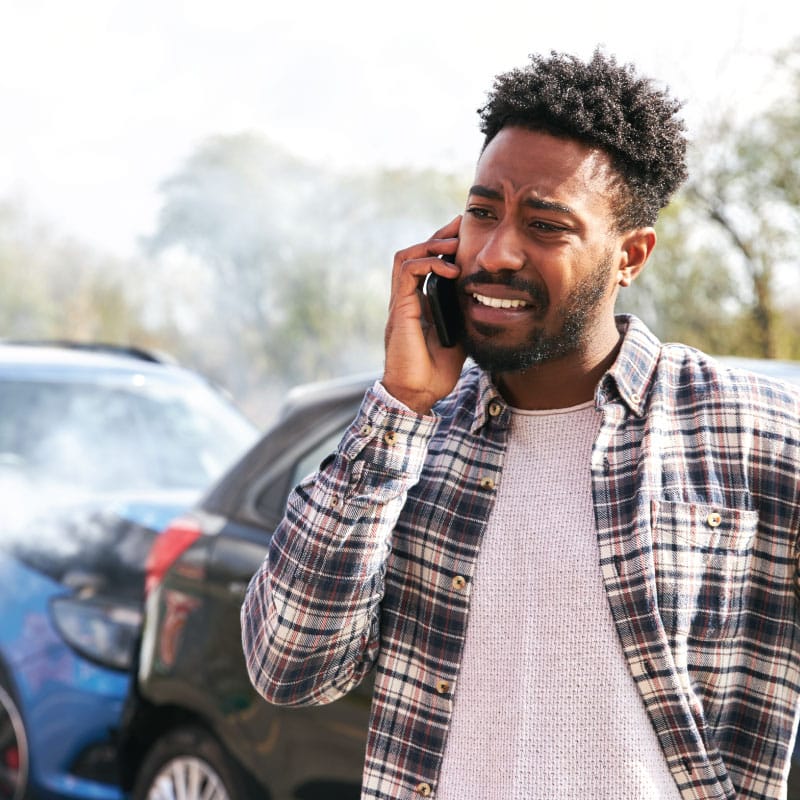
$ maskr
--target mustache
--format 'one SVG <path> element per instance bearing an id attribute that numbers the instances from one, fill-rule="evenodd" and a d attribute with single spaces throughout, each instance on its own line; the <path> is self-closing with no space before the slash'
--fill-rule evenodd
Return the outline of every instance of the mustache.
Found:
<path id="1" fill-rule="evenodd" d="M 549 304 L 549 292 L 545 286 L 521 277 L 512 271 L 492 273 L 485 271 L 481 271 L 472 274 L 461 281 L 459 288 L 465 292 L 478 289 L 482 286 L 502 286 L 508 289 L 525 294 L 530 300 L 531 305 L 545 307 Z"/>

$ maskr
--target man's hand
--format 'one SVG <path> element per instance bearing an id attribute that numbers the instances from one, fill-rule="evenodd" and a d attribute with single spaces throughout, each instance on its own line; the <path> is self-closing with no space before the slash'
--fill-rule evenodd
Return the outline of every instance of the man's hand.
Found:
<path id="1" fill-rule="evenodd" d="M 420 290 L 426 276 L 432 271 L 448 278 L 456 278 L 461 271 L 456 265 L 440 259 L 440 255 L 455 255 L 458 245 L 458 233 L 461 219 L 459 215 L 426 241 L 397 252 L 394 259 L 390 305 L 385 337 L 385 367 L 382 382 L 387 391 L 406 405 L 421 414 L 429 413 L 434 403 L 446 396 L 456 385 L 466 355 L 460 345 L 450 348 L 443 348 L 429 319 L 427 303 Z"/>

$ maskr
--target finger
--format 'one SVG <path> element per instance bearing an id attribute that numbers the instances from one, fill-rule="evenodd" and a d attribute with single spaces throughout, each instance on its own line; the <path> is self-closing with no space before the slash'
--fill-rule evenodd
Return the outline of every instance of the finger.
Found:
<path id="1" fill-rule="evenodd" d="M 441 228 L 428 240 L 411 246 L 397 252 L 394 257 L 392 277 L 392 286 L 394 290 L 398 279 L 399 273 L 407 261 L 436 257 L 444 255 L 454 255 L 458 247 L 458 240 L 457 235 L 459 230 L 462 216 L 458 214 L 454 219 Z M 455 274 L 451 268 L 443 273 L 451 277 Z M 432 261 L 427 271 L 432 271 L 434 267 Z"/>
<path id="2" fill-rule="evenodd" d="M 404 249 L 395 253 L 392 275 L 392 287 L 395 288 L 403 270 L 406 269 L 405 265 L 415 262 L 414 274 L 423 275 L 431 271 L 439 271 L 447 277 L 455 277 L 459 271 L 457 266 L 451 261 L 445 261 L 438 257 L 456 254 L 459 239 L 455 238 L 433 239 Z"/>
<path id="3" fill-rule="evenodd" d="M 420 288 L 426 276 L 431 272 L 435 272 L 449 278 L 457 277 L 460 273 L 460 268 L 455 264 L 435 256 L 426 256 L 419 258 L 408 258 L 402 261 L 394 270 L 392 280 L 392 289 L 394 294 L 406 295 Z"/>
<path id="4" fill-rule="evenodd" d="M 455 253 L 459 241 L 457 237 L 431 239 L 411 246 L 396 252 L 394 262 L 395 267 L 399 266 L 405 261 L 427 257 L 433 257 Z"/>
<path id="5" fill-rule="evenodd" d="M 454 219 L 438 230 L 427 240 L 399 251 L 395 254 L 395 265 L 410 258 L 417 258 L 425 256 L 436 256 L 454 253 L 458 243 L 458 234 L 462 216 L 458 214 Z"/>

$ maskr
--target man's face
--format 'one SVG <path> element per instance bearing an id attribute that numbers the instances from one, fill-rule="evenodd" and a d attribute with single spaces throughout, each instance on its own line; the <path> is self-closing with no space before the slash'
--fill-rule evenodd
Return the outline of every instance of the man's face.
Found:
<path id="1" fill-rule="evenodd" d="M 517 127 L 507 127 L 500 131 L 481 155 L 460 229 L 457 261 L 462 270 L 460 284 L 467 353 L 486 369 L 497 372 L 522 370 L 541 362 L 581 354 L 582 348 L 600 322 L 613 313 L 619 236 L 615 232 L 611 201 L 613 194 L 609 156 L 577 142 Z"/>

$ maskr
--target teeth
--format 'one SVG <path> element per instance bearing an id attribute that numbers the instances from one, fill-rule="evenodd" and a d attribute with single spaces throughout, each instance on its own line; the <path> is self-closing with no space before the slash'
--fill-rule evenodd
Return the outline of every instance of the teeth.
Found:
<path id="1" fill-rule="evenodd" d="M 478 303 L 495 308 L 520 308 L 527 305 L 526 301 L 515 299 L 505 299 L 489 297 L 479 294 L 473 293 L 473 297 Z"/>

